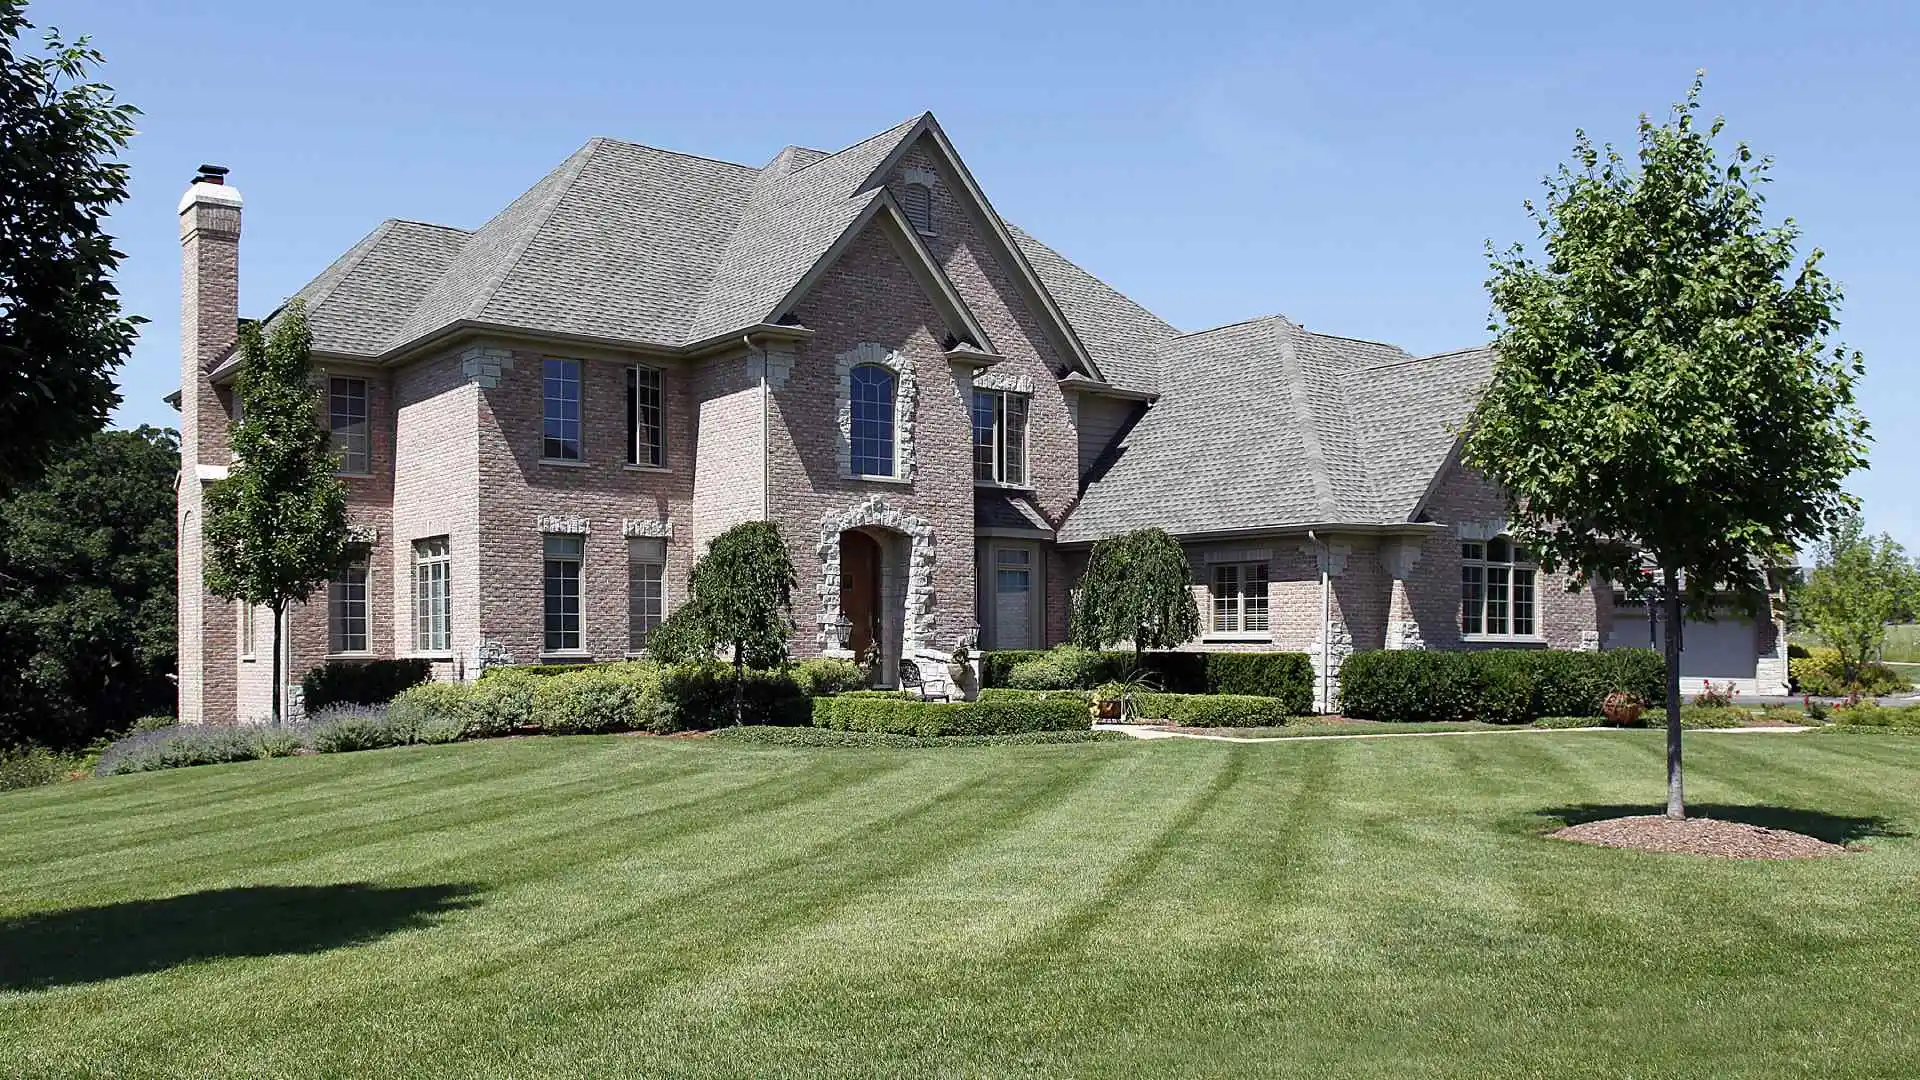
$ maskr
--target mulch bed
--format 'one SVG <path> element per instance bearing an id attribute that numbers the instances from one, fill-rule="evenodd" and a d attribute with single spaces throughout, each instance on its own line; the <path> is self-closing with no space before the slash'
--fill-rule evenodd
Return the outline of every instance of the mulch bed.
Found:
<path id="1" fill-rule="evenodd" d="M 1661 815 L 1642 815 L 1599 820 L 1562 828 L 1548 835 L 1559 839 L 1602 846 L 1658 852 L 1745 859 L 1783 859 L 1820 857 L 1846 853 L 1846 848 L 1804 834 L 1743 823 L 1702 817 L 1677 820 Z"/>

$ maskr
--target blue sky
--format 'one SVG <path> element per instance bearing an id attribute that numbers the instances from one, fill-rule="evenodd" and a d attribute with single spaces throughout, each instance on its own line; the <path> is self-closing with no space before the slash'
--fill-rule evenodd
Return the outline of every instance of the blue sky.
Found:
<path id="1" fill-rule="evenodd" d="M 119 424 L 176 423 L 161 397 L 178 385 L 176 200 L 200 161 L 227 164 L 247 203 L 242 253 L 242 313 L 264 314 L 385 217 L 404 217 L 475 227 L 594 134 L 758 165 L 790 142 L 833 150 L 931 108 L 1001 213 L 1186 330 L 1278 311 L 1316 330 L 1382 339 L 1424 354 L 1485 339 L 1484 242 L 1530 238 L 1521 203 L 1569 150 L 1574 128 L 1625 144 L 1641 111 L 1665 112 L 1699 67 L 1708 69 L 1707 109 L 1728 115 L 1730 134 L 1777 158 L 1772 209 L 1796 217 L 1847 291 L 1842 338 L 1868 358 L 1862 397 L 1877 438 L 1871 471 L 1854 478 L 1871 526 L 1920 549 L 1920 505 L 1909 477 L 1920 447 L 1920 379 L 1908 361 L 1920 220 L 1909 199 L 1920 158 L 1920 11 L 1894 4 L 1068 4 L 1037 0 L 985 5 L 503 3 L 182 4 L 38 0 L 32 18 L 90 34 L 108 55 L 107 79 L 145 112 L 133 151 L 133 198 L 117 217 L 127 307 L 152 319 L 124 376 Z"/>

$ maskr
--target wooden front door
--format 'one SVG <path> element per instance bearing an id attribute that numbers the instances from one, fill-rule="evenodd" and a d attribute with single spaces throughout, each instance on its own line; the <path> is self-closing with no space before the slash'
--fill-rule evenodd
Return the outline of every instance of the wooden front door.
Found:
<path id="1" fill-rule="evenodd" d="M 862 532 L 850 531 L 841 536 L 841 611 L 850 624 L 849 647 L 863 660 L 874 651 L 880 632 L 880 610 L 881 550 L 876 540 Z"/>

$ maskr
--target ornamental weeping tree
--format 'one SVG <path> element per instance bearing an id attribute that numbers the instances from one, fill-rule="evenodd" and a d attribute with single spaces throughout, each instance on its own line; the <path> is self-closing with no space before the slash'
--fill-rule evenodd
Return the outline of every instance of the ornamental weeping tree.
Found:
<path id="1" fill-rule="evenodd" d="M 207 587 L 218 596 L 270 608 L 273 616 L 272 717 L 282 721 L 283 616 L 290 603 L 303 602 L 340 566 L 346 545 L 346 491 L 337 474 L 339 461 L 320 422 L 320 395 L 310 365 L 311 336 L 302 306 L 296 301 L 276 317 L 265 337 L 256 323 L 241 327 L 242 364 L 236 387 L 241 416 L 230 432 L 234 462 L 227 477 L 209 487 L 204 534 L 208 553 Z"/>
<path id="2" fill-rule="evenodd" d="M 1861 357 L 1831 342 L 1841 291 L 1820 269 L 1817 249 L 1798 262 L 1794 222 L 1766 225 L 1760 189 L 1771 163 L 1738 143 L 1724 165 L 1715 148 L 1724 121 L 1698 125 L 1700 78 L 1663 124 L 1641 117 L 1634 161 L 1577 133 L 1573 163 L 1545 180 L 1545 205 L 1527 204 L 1545 257 L 1537 262 L 1520 246 L 1489 254 L 1497 356 L 1491 385 L 1470 419 L 1463 461 L 1505 487 L 1516 530 L 1550 568 L 1568 568 L 1578 580 L 1632 582 L 1651 562 L 1666 625 L 1668 816 L 1684 817 L 1679 680 L 1682 613 L 1709 614 L 1716 591 L 1727 589 L 1750 608 L 1764 595 L 1764 559 L 1818 536 L 1852 501 L 1840 488 L 1848 473 L 1865 465 L 1866 423 L 1853 403 Z"/>
<path id="3" fill-rule="evenodd" d="M 786 662 L 792 623 L 792 595 L 798 579 L 776 523 L 755 520 L 737 525 L 713 539 L 690 573 L 688 600 L 649 636 L 649 653 L 666 662 L 712 661 L 716 649 L 730 650 L 734 669 L 734 720 L 737 725 L 744 720 L 744 674 L 746 667 L 775 668 Z"/>
<path id="4" fill-rule="evenodd" d="M 1096 650 L 1122 642 L 1132 642 L 1135 671 L 1140 669 L 1143 650 L 1173 648 L 1195 638 L 1199 631 L 1199 616 L 1191 588 L 1191 568 L 1179 542 L 1163 530 L 1146 527 L 1094 544 L 1075 605 L 1072 631 L 1073 643 Z"/>

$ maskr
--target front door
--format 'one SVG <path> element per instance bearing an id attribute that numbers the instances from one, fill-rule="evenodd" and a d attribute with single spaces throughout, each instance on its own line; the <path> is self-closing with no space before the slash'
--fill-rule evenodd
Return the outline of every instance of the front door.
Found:
<path id="1" fill-rule="evenodd" d="M 849 531 L 841 537 L 841 597 L 842 613 L 849 623 L 849 647 L 860 661 L 865 662 L 875 652 L 880 636 L 880 604 L 881 550 L 876 540 L 862 532 Z"/>

